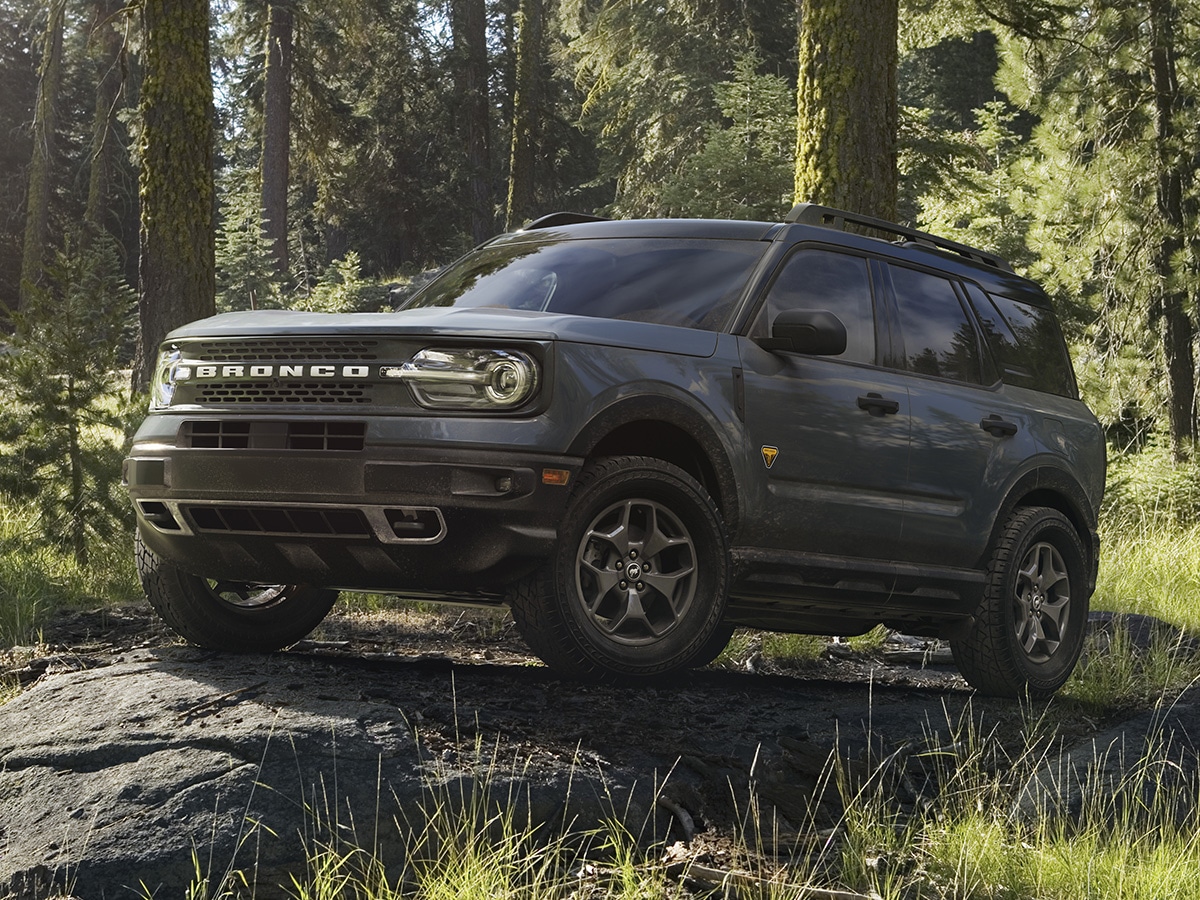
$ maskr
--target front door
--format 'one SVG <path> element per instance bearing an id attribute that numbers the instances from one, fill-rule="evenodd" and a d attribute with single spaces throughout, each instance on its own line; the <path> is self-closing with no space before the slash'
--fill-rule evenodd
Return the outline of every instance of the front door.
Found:
<path id="1" fill-rule="evenodd" d="M 749 478 L 745 543 L 753 546 L 868 559 L 895 559 L 900 545 L 909 450 L 909 401 L 905 374 L 877 366 L 876 320 L 868 259 L 819 247 L 800 247 L 782 266 L 747 337 L 740 338 L 747 446 Z M 769 323 L 784 309 L 825 309 L 839 316 L 847 330 L 847 350 L 837 357 L 817 357 L 762 349 L 753 339 L 769 335 Z"/>

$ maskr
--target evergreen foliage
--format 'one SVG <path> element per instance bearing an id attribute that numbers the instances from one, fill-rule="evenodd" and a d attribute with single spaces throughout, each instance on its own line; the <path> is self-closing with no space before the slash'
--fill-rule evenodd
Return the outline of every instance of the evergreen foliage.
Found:
<path id="1" fill-rule="evenodd" d="M 121 444 L 113 438 L 124 433 L 125 415 L 124 386 L 114 378 L 126 340 L 136 298 L 123 280 L 112 240 L 102 237 L 90 241 L 85 249 L 76 238 L 46 268 L 46 283 L 31 290 L 27 304 L 13 317 L 17 329 L 0 361 L 0 385 L 6 400 L 0 426 L 0 494 L 32 502 L 40 514 L 39 531 L 46 542 L 67 550 L 81 563 L 86 563 L 91 540 L 107 541 L 130 526 L 131 517 L 126 496 L 120 486 Z"/>
<path id="2" fill-rule="evenodd" d="M 582 122 L 603 150 L 597 179 L 611 184 L 614 196 L 607 210 L 615 216 L 658 215 L 671 209 L 663 189 L 678 176 L 687 177 L 689 162 L 723 121 L 714 85 L 736 79 L 736 60 L 748 52 L 760 53 L 763 71 L 795 83 L 795 28 L 779 29 L 777 23 L 794 21 L 794 4 L 780 0 L 753 0 L 732 8 L 717 2 L 698 3 L 670 0 L 660 4 L 616 2 L 590 4 L 580 0 L 564 0 L 564 19 L 572 36 L 570 51 L 578 83 L 583 87 Z M 761 198 L 756 202 L 775 202 L 778 198 Z"/>
<path id="3" fill-rule="evenodd" d="M 1085 393 L 1119 447 L 1143 445 L 1155 432 L 1173 432 L 1175 454 L 1187 454 L 1194 425 L 1196 300 L 1199 295 L 1200 192 L 1193 173 L 1200 143 L 1191 112 L 1200 101 L 1200 0 L 1103 0 L 1084 9 L 1036 0 L 903 0 L 899 36 L 899 219 L 998 251 L 1049 288 L 1072 340 Z M 262 236 L 261 182 L 269 0 L 225 0 L 212 6 L 217 113 L 216 178 L 218 307 L 376 308 L 387 290 L 366 285 L 446 263 L 505 219 L 517 85 L 519 0 L 336 0 L 295 3 L 288 244 L 291 278 L 282 279 L 269 264 L 275 247 Z M 530 214 L 566 209 L 609 214 L 775 218 L 791 204 L 793 187 L 781 173 L 793 167 L 798 55 L 795 3 L 782 0 L 635 3 L 624 0 L 542 0 L 544 39 L 527 69 L 538 95 Z M 137 194 L 129 158 L 117 146 L 108 175 L 91 167 L 97 113 L 107 106 L 136 133 L 117 142 L 139 144 L 144 133 L 136 91 L 155 39 L 114 0 L 66 0 L 54 156 L 49 161 L 48 246 L 60 246 L 67 226 L 87 216 L 115 235 L 126 281 L 137 278 Z M 0 0 L 0 120 L 13 123 L 0 138 L 0 302 L 15 307 L 32 152 L 33 123 L 51 1 Z M 109 180 L 104 199 L 88 202 L 97 173 Z M 482 10 L 486 41 L 481 67 L 477 40 Z M 121 87 L 100 82 L 119 68 Z"/>
<path id="4" fill-rule="evenodd" d="M 699 152 L 683 161 L 678 172 L 668 178 L 663 188 L 663 202 L 670 215 L 778 221 L 792 205 L 792 168 L 790 156 L 795 134 L 793 91 L 784 77 L 758 73 L 763 61 L 754 51 L 736 60 L 734 79 L 715 84 L 713 92 L 724 121 L 707 123 L 704 142 Z"/>
<path id="5" fill-rule="evenodd" d="M 291 305 L 294 309 L 315 312 L 336 313 L 376 311 L 382 306 L 383 290 L 363 281 L 360 274 L 360 257 L 355 251 L 349 251 L 343 259 L 334 261 L 326 270 L 319 281 L 307 293 L 296 298 Z"/>
<path id="6" fill-rule="evenodd" d="M 218 191 L 221 201 L 216 248 L 217 311 L 229 311 L 262 308 L 278 308 L 281 304 L 281 288 L 271 239 L 266 236 L 263 226 L 263 210 L 257 169 L 232 166 L 223 175 Z"/>

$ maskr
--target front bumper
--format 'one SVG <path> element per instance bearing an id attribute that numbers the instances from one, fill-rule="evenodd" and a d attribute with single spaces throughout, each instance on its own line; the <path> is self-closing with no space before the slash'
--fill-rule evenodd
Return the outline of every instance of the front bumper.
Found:
<path id="1" fill-rule="evenodd" d="M 506 585 L 532 570 L 552 551 L 572 481 L 583 461 L 575 458 L 505 450 L 391 446 L 356 450 L 322 449 L 316 451 L 179 447 L 153 442 L 135 443 L 123 472 L 144 544 L 182 570 L 213 579 L 273 583 L 303 583 L 334 588 L 440 596 L 501 596 Z"/>

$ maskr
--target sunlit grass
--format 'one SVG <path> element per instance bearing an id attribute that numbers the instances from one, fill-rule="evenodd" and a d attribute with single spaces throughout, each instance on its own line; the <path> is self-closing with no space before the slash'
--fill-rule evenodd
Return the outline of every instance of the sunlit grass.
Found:
<path id="1" fill-rule="evenodd" d="M 1170 519 L 1112 515 L 1102 524 L 1102 548 L 1097 588 L 1092 608 L 1152 615 L 1200 635 L 1200 524 L 1179 524 Z"/>
<path id="2" fill-rule="evenodd" d="M 133 562 L 132 539 L 93 546 L 87 566 L 78 565 L 67 550 L 59 550 L 35 541 L 30 530 L 36 528 L 36 513 L 0 497 L 0 646 L 24 645 L 38 642 L 43 628 L 51 615 L 65 607 L 79 608 L 131 602 L 142 597 Z"/>
<path id="3" fill-rule="evenodd" d="M 793 823 L 810 839 L 797 841 L 795 853 L 759 852 L 778 825 L 761 811 L 750 783 L 750 808 L 740 811 L 723 868 L 702 873 L 716 896 L 799 900 L 841 891 L 888 900 L 1178 900 L 1195 897 L 1195 872 L 1200 871 L 1200 811 L 1178 804 L 1179 795 L 1196 797 L 1197 780 L 1170 773 L 1153 762 L 1132 761 L 1121 789 L 1089 791 L 1079 813 L 1063 819 L 1052 812 L 1013 816 L 1013 802 L 1030 776 L 1048 761 L 1056 710 L 1054 704 L 1027 711 L 1021 729 L 1027 743 L 1002 750 L 994 735 L 982 733 L 970 708 L 949 726 L 949 736 L 912 750 L 936 772 L 936 788 L 919 803 L 898 800 L 894 777 L 907 759 L 892 753 L 867 765 L 833 755 L 812 799 L 813 820 Z M 660 900 L 697 896 L 681 889 L 706 863 L 693 864 L 682 844 L 667 850 L 642 823 L 624 821 L 615 802 L 611 819 L 589 830 L 551 829 L 530 819 L 520 797 L 494 790 L 497 775 L 523 772 L 519 759 L 502 773 L 494 758 L 489 765 L 477 741 L 461 753 L 480 760 L 477 778 L 452 777 L 436 761 L 431 764 L 424 801 L 395 820 L 404 838 L 398 855 L 384 859 L 369 849 L 373 842 L 324 814 L 310 813 L 308 867 L 293 877 L 287 890 L 298 900 L 505 900 L 509 899 Z M 817 829 L 815 809 L 833 791 L 843 811 L 834 829 Z M 199 883 L 193 896 L 209 896 Z M 666 858 L 685 862 L 667 867 Z"/>

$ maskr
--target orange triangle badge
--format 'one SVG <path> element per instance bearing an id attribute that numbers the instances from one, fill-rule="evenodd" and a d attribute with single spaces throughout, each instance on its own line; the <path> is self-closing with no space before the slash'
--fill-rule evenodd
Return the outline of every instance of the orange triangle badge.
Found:
<path id="1" fill-rule="evenodd" d="M 761 446 L 762 457 L 767 470 L 772 467 L 779 453 L 778 448 L 773 446 Z"/>

